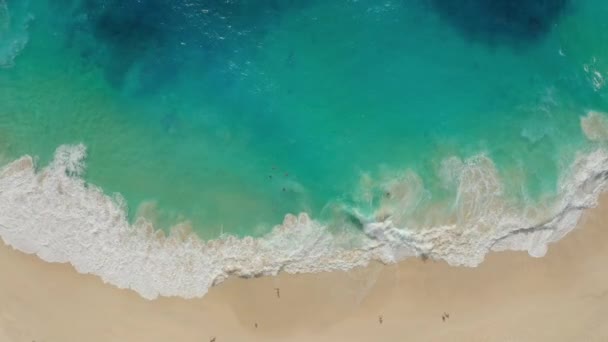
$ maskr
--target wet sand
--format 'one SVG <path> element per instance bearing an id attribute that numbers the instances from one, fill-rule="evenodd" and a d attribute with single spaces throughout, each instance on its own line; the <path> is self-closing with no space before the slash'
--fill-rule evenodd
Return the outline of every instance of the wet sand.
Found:
<path id="1" fill-rule="evenodd" d="M 68 264 L 50 264 L 0 243 L 0 341 L 56 342 L 75 341 L 210 341 L 214 338 L 216 342 L 233 341 L 608 341 L 608 196 L 604 196 L 599 207 L 585 213 L 579 227 L 549 249 L 546 258 L 535 259 L 522 252 L 492 253 L 479 268 L 448 267 L 445 263 L 411 259 L 396 265 L 385 266 L 377 264 L 349 272 L 281 276 L 250 279 L 231 279 L 213 289 L 202 299 L 188 300 L 168 297 L 148 302 L 130 290 L 122 290 L 103 283 L 95 276 L 79 274 Z"/>

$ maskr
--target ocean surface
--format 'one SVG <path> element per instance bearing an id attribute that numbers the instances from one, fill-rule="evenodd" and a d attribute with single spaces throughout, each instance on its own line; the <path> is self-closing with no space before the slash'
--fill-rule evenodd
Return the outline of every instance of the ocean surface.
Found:
<path id="1" fill-rule="evenodd" d="M 376 260 L 389 263 L 408 257 L 434 258 L 455 265 L 476 266 L 492 250 L 525 250 L 535 257 L 544 255 L 548 244 L 561 238 L 574 227 L 583 209 L 594 206 L 608 175 L 608 3 L 604 0 L 388 0 L 0 0 L 0 165 L 0 235 L 6 243 L 48 261 L 71 262 L 80 272 L 93 273 L 116 286 L 130 288 L 151 299 L 159 295 L 188 297 L 203 296 L 209 287 L 232 275 L 248 277 L 267 274 L 345 270 Z"/>

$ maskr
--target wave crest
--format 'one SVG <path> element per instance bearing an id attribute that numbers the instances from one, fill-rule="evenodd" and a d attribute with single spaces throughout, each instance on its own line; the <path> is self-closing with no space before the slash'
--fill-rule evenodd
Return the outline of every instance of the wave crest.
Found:
<path id="1" fill-rule="evenodd" d="M 125 201 L 118 195 L 108 196 L 100 189 L 82 180 L 86 150 L 83 145 L 69 146 L 58 147 L 52 164 L 37 171 L 32 157 L 25 156 L 4 167 L 0 172 L 0 235 L 7 244 L 27 253 L 34 253 L 48 262 L 70 262 L 79 272 L 96 274 L 106 282 L 122 288 L 131 288 L 147 299 L 163 296 L 197 297 L 204 295 L 210 287 L 233 275 L 244 277 L 276 274 L 281 271 L 292 273 L 346 270 L 377 260 L 386 263 L 395 262 L 409 256 L 422 255 L 447 261 L 451 265 L 476 266 L 490 250 L 526 250 L 533 256 L 543 256 L 548 244 L 561 238 L 575 226 L 583 210 L 595 205 L 599 194 L 605 187 L 608 170 L 608 153 L 601 149 L 578 157 L 570 169 L 562 177 L 559 196 L 550 203 L 533 206 L 516 206 L 505 199 L 495 166 L 488 157 L 479 156 L 465 160 L 450 158 L 445 161 L 441 172 L 447 186 L 455 188 L 457 196 L 448 205 L 456 213 L 442 224 L 412 224 L 400 208 L 417 208 L 418 202 L 411 199 L 425 193 L 419 177 L 411 173 L 388 184 L 393 194 L 380 208 L 385 211 L 385 217 L 366 218 L 360 215 L 363 231 L 347 230 L 332 233 L 326 226 L 304 214 L 286 216 L 283 223 L 261 238 L 238 238 L 226 235 L 211 241 L 202 241 L 182 224 L 167 235 L 155 230 L 150 222 L 141 217 L 129 225 Z"/>

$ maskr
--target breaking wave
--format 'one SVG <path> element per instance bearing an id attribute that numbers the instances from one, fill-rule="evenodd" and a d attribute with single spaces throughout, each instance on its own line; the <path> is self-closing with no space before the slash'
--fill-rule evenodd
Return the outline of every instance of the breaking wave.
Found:
<path id="1" fill-rule="evenodd" d="M 521 204 L 508 199 L 494 163 L 486 156 L 480 155 L 464 160 L 454 157 L 445 160 L 439 173 L 446 186 L 454 190 L 455 197 L 427 208 L 425 215 L 418 215 L 420 199 L 428 195 L 420 178 L 412 172 L 385 183 L 387 195 L 373 215 L 367 217 L 355 211 L 351 214 L 360 222 L 361 230 L 350 229 L 334 230 L 304 214 L 286 215 L 283 222 L 262 238 L 225 236 L 209 241 L 203 241 L 190 231 L 187 223 L 174 227 L 168 235 L 154 228 L 150 222 L 140 216 L 132 225 L 128 221 L 125 201 L 118 194 L 108 195 L 101 189 L 84 181 L 82 177 L 85 166 L 86 149 L 84 145 L 64 146 L 57 148 L 53 161 L 46 167 L 37 170 L 33 157 L 25 156 L 10 163 L 0 171 L 0 235 L 4 242 L 23 252 L 37 255 L 47 262 L 70 262 L 78 272 L 95 274 L 106 282 L 122 288 L 130 288 L 149 300 L 160 296 L 201 297 L 212 286 L 221 282 L 230 276 L 251 277 L 285 272 L 292 273 L 344 270 L 366 265 L 374 259 L 389 264 L 411 256 L 421 256 L 443 260 L 452 265 L 477 266 L 489 251 L 520 250 L 537 257 L 544 256 L 549 244 L 560 239 L 575 227 L 584 209 L 595 206 L 599 195 L 606 187 L 608 175 L 608 151 L 600 147 L 577 156 L 573 164 L 561 175 L 558 194 L 534 204 Z M 586 121 L 599 119 L 591 112 L 581 123 L 591 141 L 600 133 L 588 132 Z"/>

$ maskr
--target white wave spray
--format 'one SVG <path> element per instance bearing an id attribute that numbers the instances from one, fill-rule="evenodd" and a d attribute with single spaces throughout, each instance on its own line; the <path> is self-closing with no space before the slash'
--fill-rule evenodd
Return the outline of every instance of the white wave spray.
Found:
<path id="1" fill-rule="evenodd" d="M 559 182 L 559 195 L 550 202 L 534 206 L 518 207 L 505 199 L 498 173 L 490 159 L 482 155 L 466 160 L 451 157 L 445 161 L 441 173 L 446 183 L 455 187 L 457 195 L 451 204 L 455 215 L 443 224 L 412 227 L 405 212 L 411 214 L 412 197 L 424 193 L 418 177 L 412 175 L 391 183 L 392 196 L 378 211 L 383 213 L 373 218 L 360 217 L 363 232 L 348 230 L 333 234 L 321 223 L 311 219 L 305 214 L 286 216 L 283 223 L 261 238 L 224 236 L 215 240 L 204 242 L 178 225 L 167 237 L 142 218 L 129 225 L 125 203 L 119 195 L 110 196 L 82 179 L 86 150 L 83 145 L 58 147 L 51 165 L 37 171 L 33 158 L 25 156 L 5 166 L 0 172 L 0 235 L 4 242 L 26 253 L 34 253 L 48 262 L 69 262 L 80 272 L 98 275 L 106 282 L 122 288 L 130 288 L 149 300 L 161 296 L 201 297 L 212 286 L 232 275 L 244 277 L 289 273 L 346 270 L 367 264 L 373 259 L 389 264 L 417 254 L 444 260 L 452 265 L 477 266 L 489 251 L 524 250 L 535 256 L 544 256 L 548 244 L 558 240 L 574 228 L 583 210 L 595 206 L 600 193 L 606 186 L 608 175 L 608 152 L 600 148 L 585 154 L 581 153 Z"/>

